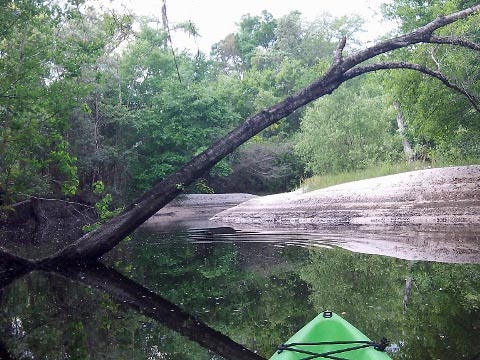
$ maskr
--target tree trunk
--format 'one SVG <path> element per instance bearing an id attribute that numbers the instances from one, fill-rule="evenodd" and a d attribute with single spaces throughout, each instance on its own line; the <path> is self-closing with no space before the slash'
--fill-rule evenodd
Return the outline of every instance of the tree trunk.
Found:
<path id="1" fill-rule="evenodd" d="M 476 50 L 480 49 L 479 45 L 468 41 L 456 42 L 451 38 L 434 37 L 433 32 L 439 28 L 468 16 L 480 10 L 480 4 L 447 16 L 440 17 L 411 33 L 381 42 L 344 59 L 342 53 L 346 39 L 342 40 L 335 54 L 334 62 L 328 71 L 316 81 L 302 90 L 280 102 L 246 119 L 246 121 L 218 142 L 186 164 L 175 173 L 157 184 L 148 192 L 128 207 L 123 213 L 107 222 L 102 227 L 85 235 L 69 246 L 55 254 L 38 262 L 40 266 L 49 267 L 80 261 L 91 261 L 100 257 L 114 247 L 123 239 L 180 193 L 184 187 L 190 184 L 236 148 L 264 129 L 312 101 L 332 92 L 344 82 L 368 72 L 383 69 L 397 69 L 402 68 L 419 71 L 440 80 L 445 85 L 466 96 L 477 110 L 479 109 L 476 99 L 460 87 L 454 84 L 441 74 L 419 65 L 402 62 L 373 64 L 356 66 L 366 61 L 387 52 L 414 44 L 434 42 L 451 44 Z"/>
<path id="2" fill-rule="evenodd" d="M 408 276 L 405 280 L 404 296 L 403 301 L 403 314 L 406 314 L 410 303 L 411 291 L 413 284 L 413 278 L 409 277 Z"/>
<path id="3" fill-rule="evenodd" d="M 394 101 L 394 106 L 397 112 L 397 114 L 396 118 L 397 124 L 402 141 L 404 153 L 406 158 L 408 162 L 412 162 L 414 159 L 414 155 L 411 144 L 406 136 L 406 129 L 404 120 L 402 112 L 401 112 L 399 103 L 396 101 Z"/>

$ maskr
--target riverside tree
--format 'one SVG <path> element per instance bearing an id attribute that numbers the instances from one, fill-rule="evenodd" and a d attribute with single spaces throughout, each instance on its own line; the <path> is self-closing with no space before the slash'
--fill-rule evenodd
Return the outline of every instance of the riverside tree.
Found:
<path id="1" fill-rule="evenodd" d="M 480 133 L 479 113 L 471 104 L 477 100 L 451 92 L 447 87 L 437 86 L 437 80 L 418 72 L 389 72 L 387 83 L 393 101 L 397 101 L 406 122 L 406 135 L 411 142 L 416 157 L 449 164 L 474 160 L 480 158 L 480 148 L 478 140 Z M 467 93 L 478 94 L 480 88 L 478 62 L 478 52 L 470 50 L 473 44 L 468 42 L 477 42 L 480 36 L 478 16 L 473 16 L 436 31 L 436 36 L 431 43 L 425 43 L 391 54 L 395 59 L 420 64 L 455 81 L 457 85 Z M 388 18 L 396 20 L 400 25 L 399 31 L 411 31 L 446 13 L 460 10 L 478 3 L 474 1 L 460 1 L 454 0 L 442 1 L 434 0 L 427 3 L 411 0 L 397 0 L 384 7 L 384 13 Z M 466 46 L 451 46 L 463 40 Z"/>
<path id="2" fill-rule="evenodd" d="M 438 70 L 433 70 L 422 64 L 405 61 L 392 61 L 386 58 L 375 61 L 384 54 L 414 45 L 433 43 L 479 51 L 480 45 L 471 40 L 467 40 L 453 35 L 437 36 L 435 32 L 450 25 L 464 21 L 469 21 L 471 17 L 478 17 L 480 5 L 476 5 L 449 15 L 441 16 L 409 33 L 386 40 L 347 56 L 343 55 L 347 39 L 342 37 L 336 50 L 332 63 L 320 77 L 309 85 L 287 97 L 282 101 L 251 116 L 227 135 L 199 154 L 173 174 L 158 182 L 142 196 L 137 199 L 120 214 L 65 248 L 47 258 L 36 260 L 27 260 L 0 250 L 0 258 L 3 264 L 8 264 L 7 275 L 12 273 L 12 277 L 5 276 L 0 286 L 5 286 L 15 275 L 25 273 L 33 269 L 57 269 L 77 263 L 93 262 L 112 249 L 129 234 L 155 213 L 183 191 L 184 187 L 190 184 L 239 146 L 263 130 L 307 104 L 333 92 L 344 83 L 367 73 L 383 70 L 402 69 L 417 71 L 440 81 L 447 87 L 465 96 L 472 107 L 478 112 L 479 107 L 475 97 L 471 93 L 451 80 Z M 259 358 L 256 354 L 245 352 L 252 358 Z"/>
<path id="3" fill-rule="evenodd" d="M 46 258 L 33 262 L 12 257 L 12 261 L 33 266 L 48 267 L 79 261 L 97 259 L 110 250 L 124 238 L 146 220 L 222 159 L 243 143 L 271 125 L 290 115 L 296 110 L 313 101 L 333 92 L 345 82 L 357 78 L 363 74 L 385 70 L 407 70 L 421 73 L 441 82 L 451 91 L 463 94 L 473 110 L 478 111 L 478 104 L 472 93 L 450 79 L 437 69 L 431 69 L 425 64 L 394 60 L 390 54 L 396 50 L 408 49 L 413 45 L 418 48 L 422 44 L 437 44 L 442 47 L 457 47 L 475 51 L 479 50 L 479 45 L 473 41 L 457 35 L 436 35 L 440 31 L 454 30 L 456 26 L 478 19 L 479 4 L 469 8 L 447 15 L 441 16 L 409 33 L 385 40 L 363 50 L 359 50 L 348 55 L 343 54 L 348 41 L 344 36 L 340 41 L 331 64 L 318 79 L 272 106 L 268 107 L 249 117 L 235 129 L 184 165 L 176 172 L 163 178 L 142 196 L 137 199 L 120 214 L 97 229 L 85 235 L 66 248 Z M 149 110 L 153 120 L 156 111 L 161 113 L 162 109 L 153 107 Z M 137 93 L 142 96 L 148 95 L 148 89 Z M 192 99 L 206 95 L 202 91 Z M 206 102 L 198 98 L 200 105 Z M 139 79 L 132 76 L 132 82 Z M 186 101 L 193 101 L 187 95 Z M 205 116 L 213 115 L 206 111 Z"/>
<path id="4" fill-rule="evenodd" d="M 443 45 L 458 46 L 474 50 L 480 49 L 480 45 L 453 35 L 439 37 L 435 32 L 452 24 L 476 15 L 480 9 L 480 5 L 476 5 L 452 14 L 441 16 L 412 32 L 386 40 L 346 57 L 342 54 L 347 41 L 344 37 L 336 50 L 333 62 L 328 70 L 318 79 L 303 89 L 291 95 L 284 100 L 246 119 L 243 123 L 203 152 L 181 167 L 178 171 L 156 184 L 142 196 L 136 200 L 119 215 L 107 222 L 98 229 L 87 234 L 57 253 L 35 263 L 41 267 L 56 266 L 74 261 L 84 261 L 90 259 L 97 259 L 117 245 L 124 238 L 165 205 L 182 192 L 183 188 L 193 182 L 205 172 L 243 143 L 269 126 L 314 100 L 333 92 L 343 83 L 367 73 L 390 69 L 404 69 L 416 71 L 437 79 L 447 87 L 465 96 L 475 110 L 479 111 L 479 106 L 474 96 L 452 81 L 439 71 L 430 69 L 422 64 L 411 63 L 407 61 L 373 61 L 376 57 L 395 50 L 422 43 L 435 43 Z"/>

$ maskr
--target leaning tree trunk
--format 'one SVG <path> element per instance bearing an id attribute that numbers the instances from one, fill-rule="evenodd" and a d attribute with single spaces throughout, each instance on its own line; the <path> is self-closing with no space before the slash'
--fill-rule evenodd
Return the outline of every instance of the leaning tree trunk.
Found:
<path id="1" fill-rule="evenodd" d="M 434 30 L 466 17 L 480 10 L 480 4 L 469 8 L 447 16 L 439 17 L 428 24 L 408 34 L 384 41 L 344 59 L 342 54 L 346 39 L 342 40 L 335 54 L 334 62 L 328 71 L 316 81 L 304 89 L 280 102 L 250 117 L 242 124 L 222 139 L 192 160 L 171 176 L 153 186 L 153 188 L 127 208 L 123 213 L 107 222 L 98 229 L 87 234 L 57 253 L 38 262 L 39 266 L 49 267 L 77 261 L 86 261 L 96 259 L 112 249 L 123 239 L 180 193 L 184 187 L 190 184 L 219 161 L 243 143 L 264 129 L 312 101 L 332 92 L 344 82 L 365 73 L 385 69 L 411 69 L 439 79 L 445 85 L 466 96 L 477 110 L 480 109 L 475 98 L 460 87 L 451 82 L 441 72 L 433 71 L 421 65 L 404 62 L 383 62 L 359 66 L 360 64 L 381 54 L 414 44 L 423 43 L 449 44 L 480 51 L 480 45 L 472 42 L 454 37 L 442 37 L 433 35 Z"/>

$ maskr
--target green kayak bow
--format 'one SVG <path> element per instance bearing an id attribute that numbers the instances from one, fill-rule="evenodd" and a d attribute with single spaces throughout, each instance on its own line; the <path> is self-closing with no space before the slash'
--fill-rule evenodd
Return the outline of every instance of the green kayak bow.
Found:
<path id="1" fill-rule="evenodd" d="M 320 314 L 291 337 L 286 343 L 279 346 L 277 351 L 269 360 L 307 360 L 314 359 L 357 360 L 386 360 L 391 359 L 384 351 L 388 343 L 386 339 L 383 339 L 378 343 L 372 341 L 365 335 L 351 324 L 335 313 L 329 311 L 325 311 Z"/>

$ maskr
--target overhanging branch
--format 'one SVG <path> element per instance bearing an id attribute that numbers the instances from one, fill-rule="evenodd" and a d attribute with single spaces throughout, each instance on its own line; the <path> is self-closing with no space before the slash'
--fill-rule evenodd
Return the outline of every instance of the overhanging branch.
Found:
<path id="1" fill-rule="evenodd" d="M 334 55 L 334 63 L 335 65 L 340 64 L 343 60 L 343 51 L 346 45 L 346 41 L 347 41 L 346 37 L 344 35 L 340 41 Z"/>
<path id="2" fill-rule="evenodd" d="M 445 16 L 439 17 L 430 23 L 408 34 L 384 41 L 333 64 L 326 73 L 304 89 L 290 96 L 284 100 L 248 118 L 235 129 L 205 151 L 194 158 L 169 177 L 153 186 L 150 190 L 128 207 L 125 212 L 107 222 L 100 228 L 85 235 L 72 244 L 55 254 L 38 262 L 41 266 L 50 267 L 73 262 L 97 259 L 110 250 L 145 221 L 178 195 L 183 187 L 192 183 L 206 171 L 242 144 L 266 128 L 292 113 L 308 103 L 334 91 L 344 82 L 363 73 L 388 68 L 378 64 L 376 69 L 368 65 L 359 67 L 360 64 L 379 55 L 401 48 L 418 43 L 428 43 L 431 39 L 434 31 L 444 26 L 466 17 L 480 10 L 480 3 L 467 9 Z M 467 93 L 441 75 L 427 69 L 426 73 L 439 79 L 446 85 L 466 95 Z M 391 65 L 389 69 L 400 68 L 412 68 L 407 66 Z M 475 98 L 467 95 L 474 106 L 478 110 Z M 418 68 L 413 70 L 422 71 Z"/>
<path id="3" fill-rule="evenodd" d="M 357 67 L 345 72 L 346 79 L 352 79 L 363 74 L 380 70 L 403 69 L 408 69 L 420 72 L 426 75 L 430 76 L 439 80 L 446 86 L 465 96 L 476 110 L 480 113 L 480 106 L 476 97 L 451 81 L 439 71 L 432 70 L 422 65 L 413 63 L 398 61 L 400 62 L 384 62 L 366 65 Z"/>
<path id="4" fill-rule="evenodd" d="M 433 32 L 445 26 L 467 17 L 479 11 L 480 11 L 480 4 L 474 6 L 452 14 L 444 16 L 440 16 L 431 22 L 421 27 L 410 33 L 387 40 L 381 42 L 354 55 L 347 58 L 343 63 L 343 68 L 345 71 L 378 55 L 411 45 L 421 43 L 430 43 L 432 38 L 437 39 L 442 39 L 442 37 L 433 36 Z"/>
<path id="5" fill-rule="evenodd" d="M 480 44 L 458 37 L 452 36 L 432 36 L 428 42 L 434 44 L 442 44 L 459 46 L 471 49 L 476 51 L 480 51 Z"/>

